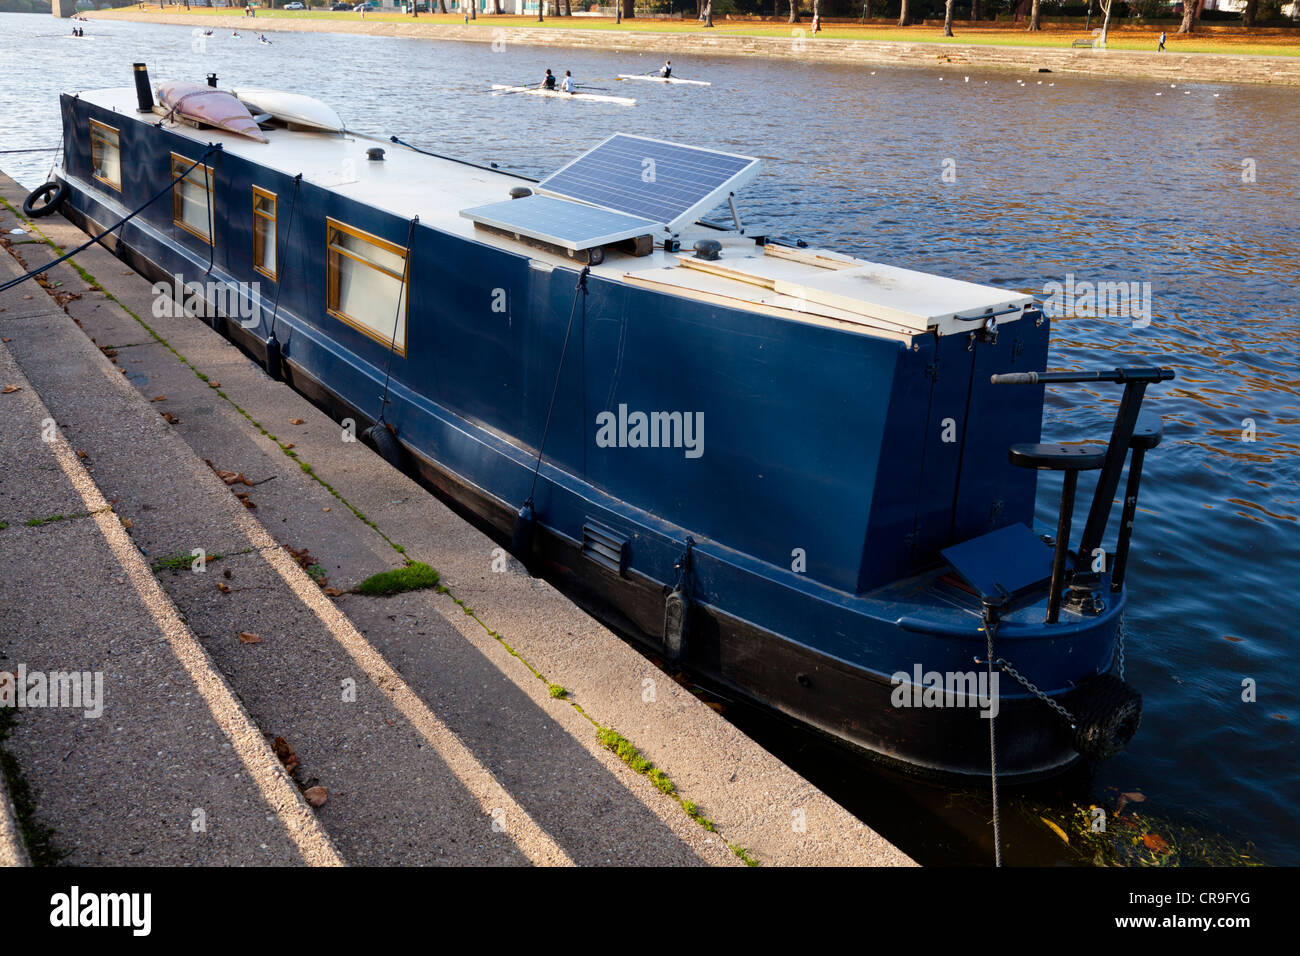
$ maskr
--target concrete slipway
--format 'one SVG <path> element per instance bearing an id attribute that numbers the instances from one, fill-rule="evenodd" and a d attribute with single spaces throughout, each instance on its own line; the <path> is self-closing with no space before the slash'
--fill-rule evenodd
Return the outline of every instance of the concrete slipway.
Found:
<path id="1" fill-rule="evenodd" d="M 77 864 L 315 864 L 912 865 L 906 856 L 760 747 L 544 582 L 502 562 L 493 542 L 358 442 L 344 442 L 341 427 L 193 317 L 155 317 L 152 285 L 97 246 L 0 298 L 0 670 L 103 672 L 103 714 L 70 707 L 19 707 L 3 744 L 17 767 L 34 858 Z M 0 282 L 40 266 L 86 238 L 62 218 L 26 221 L 18 212 L 25 190 L 0 173 Z M 404 566 L 408 558 L 434 566 L 444 587 L 376 598 L 350 592 L 367 576 Z M 0 863 L 23 861 L 18 825 L 0 793 Z M 601 727 L 618 733 L 670 780 L 636 769 L 601 742 Z M 190 566 L 195 548 L 208 557 L 201 574 Z M 218 471 L 247 478 L 228 486 Z"/>

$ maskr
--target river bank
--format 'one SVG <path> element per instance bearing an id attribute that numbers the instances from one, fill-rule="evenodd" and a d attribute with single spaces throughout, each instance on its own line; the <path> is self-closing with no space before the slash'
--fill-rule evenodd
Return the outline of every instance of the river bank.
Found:
<path id="1" fill-rule="evenodd" d="M 1240 83 L 1300 86 L 1300 57 L 1250 54 L 1225 54 L 1003 45 L 957 42 L 920 42 L 827 37 L 809 38 L 803 25 L 791 25 L 789 35 L 674 30 L 659 33 L 659 24 L 648 30 L 558 27 L 546 25 L 524 26 L 528 21 L 517 17 L 482 17 L 469 25 L 441 17 L 408 18 L 375 16 L 353 19 L 353 15 L 258 16 L 253 22 L 241 15 L 218 14 L 207 7 L 188 11 L 145 11 L 129 9 L 91 13 L 95 20 L 127 20 L 194 27 L 270 31 L 359 34 L 437 40 L 596 49 L 609 52 L 651 52 L 680 57 L 692 55 L 759 56 L 785 60 L 889 66 L 935 66 L 954 69 L 985 69 L 1029 73 L 1042 71 L 1107 78 L 1147 78 L 1167 81 Z"/>

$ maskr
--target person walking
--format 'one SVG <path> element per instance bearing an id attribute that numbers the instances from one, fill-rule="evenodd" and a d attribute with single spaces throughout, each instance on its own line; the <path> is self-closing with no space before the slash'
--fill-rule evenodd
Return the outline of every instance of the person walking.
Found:
<path id="1" fill-rule="evenodd" d="M 1166 33 L 1162 30 L 1159 36 L 1159 39 L 1157 52 L 1162 52 L 1165 50 L 1166 40 Z"/>

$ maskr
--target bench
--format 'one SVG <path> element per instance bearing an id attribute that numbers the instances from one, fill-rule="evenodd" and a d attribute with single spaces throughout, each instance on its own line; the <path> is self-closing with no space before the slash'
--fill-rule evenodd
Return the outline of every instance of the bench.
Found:
<path id="1" fill-rule="evenodd" d="M 1090 48 L 1094 46 L 1094 40 L 1091 38 L 1085 38 L 1083 39 L 1076 39 L 1072 41 L 1071 46 L 1073 48 Z"/>

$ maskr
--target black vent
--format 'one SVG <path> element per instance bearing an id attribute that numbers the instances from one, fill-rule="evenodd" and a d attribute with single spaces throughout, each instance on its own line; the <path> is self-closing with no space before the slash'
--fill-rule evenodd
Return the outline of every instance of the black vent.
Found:
<path id="1" fill-rule="evenodd" d="M 601 525 L 594 523 L 585 523 L 583 529 L 583 542 L 582 551 L 585 556 L 597 564 L 616 574 L 622 575 L 626 571 L 628 544 L 628 539 Z"/>

